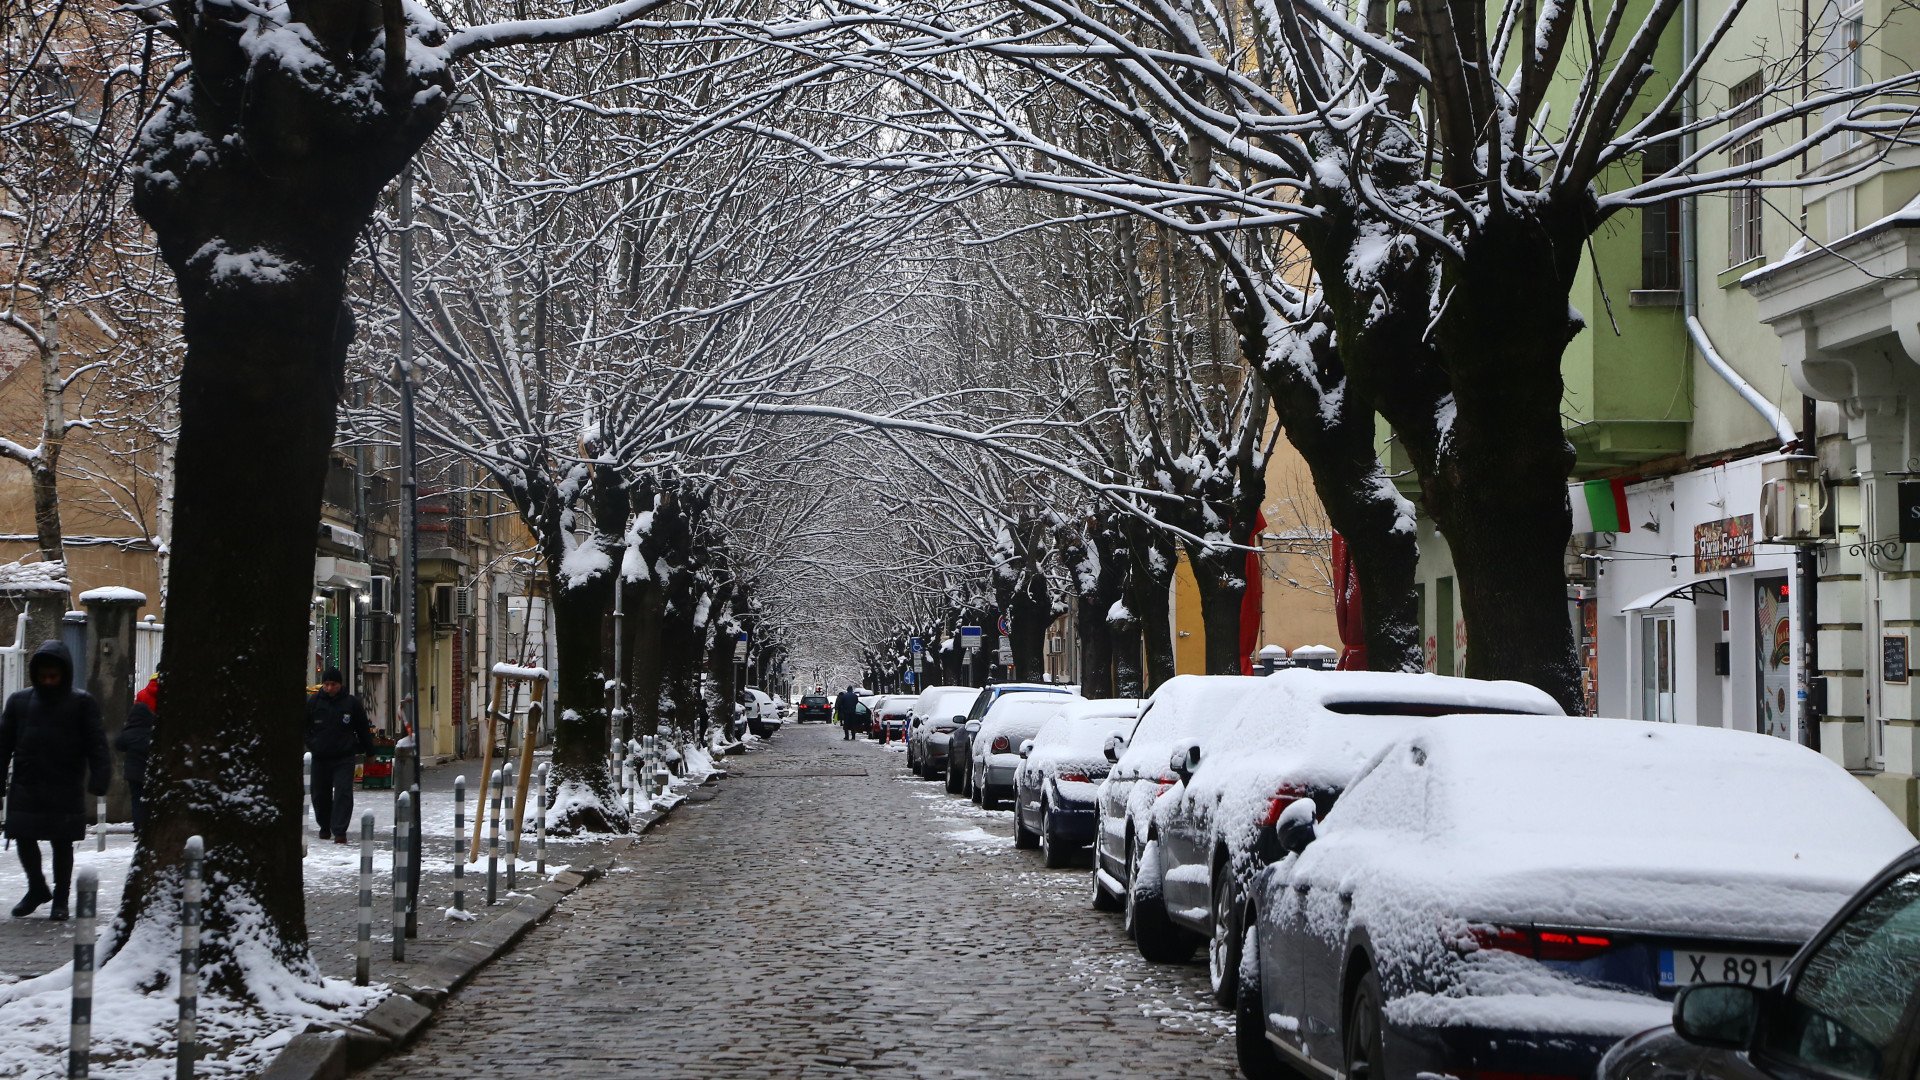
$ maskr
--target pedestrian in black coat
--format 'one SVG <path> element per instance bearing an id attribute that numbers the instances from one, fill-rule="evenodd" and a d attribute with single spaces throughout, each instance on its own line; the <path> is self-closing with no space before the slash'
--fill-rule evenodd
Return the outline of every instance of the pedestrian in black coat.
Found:
<path id="1" fill-rule="evenodd" d="M 86 792 L 104 796 L 111 782 L 112 765 L 97 701 L 73 685 L 73 661 L 67 648 L 57 641 L 46 642 L 35 651 L 28 664 L 30 687 L 11 694 L 0 709 L 0 782 L 9 781 L 4 829 L 16 844 L 29 885 L 27 895 L 11 910 L 14 917 L 23 918 L 51 899 L 50 919 L 66 920 L 73 861 L 73 844 L 86 835 Z M 39 842 L 46 841 L 52 849 L 54 880 L 51 890 L 43 874 Z"/>
<path id="2" fill-rule="evenodd" d="M 157 674 L 138 693 L 120 732 L 113 745 L 123 756 L 122 773 L 127 782 L 131 798 L 133 825 L 137 834 L 145 818 L 144 780 L 159 701 L 159 680 Z"/>
<path id="3" fill-rule="evenodd" d="M 308 698 L 306 706 L 306 746 L 312 754 L 312 802 L 320 837 L 331 836 L 335 844 L 344 844 L 352 813 L 355 755 L 368 755 L 373 749 L 370 721 L 358 699 L 344 691 L 342 672 L 332 667 L 323 673 L 321 690 Z"/>
<path id="4" fill-rule="evenodd" d="M 863 731 L 866 726 L 865 715 L 868 711 L 861 701 L 855 687 L 850 686 L 837 696 L 835 709 L 843 728 L 843 740 L 851 740 L 856 738 L 856 731 Z"/>

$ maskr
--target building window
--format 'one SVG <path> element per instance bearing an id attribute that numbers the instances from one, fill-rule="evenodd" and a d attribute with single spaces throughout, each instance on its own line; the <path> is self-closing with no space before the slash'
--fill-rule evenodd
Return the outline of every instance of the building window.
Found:
<path id="1" fill-rule="evenodd" d="M 1644 290 L 1680 290 L 1680 205 L 1677 199 L 1642 208 L 1642 275 L 1640 288 Z M 1642 155 L 1642 181 L 1650 182 L 1676 169 L 1680 163 L 1679 141 L 1670 134 L 1677 126 L 1677 118 L 1669 114 L 1655 123 L 1654 133 L 1668 136 L 1649 146 Z"/>
<path id="2" fill-rule="evenodd" d="M 1764 208 L 1761 188 L 1750 186 L 1733 190 L 1728 201 L 1729 266 L 1737 266 L 1762 255 L 1762 217 Z M 1729 103 L 1734 109 L 1731 125 L 1735 131 L 1760 119 L 1764 105 L 1765 76 L 1756 74 L 1733 86 Z M 1730 167 L 1751 166 L 1761 159 L 1764 140 L 1762 133 L 1757 131 L 1735 144 L 1728 154 Z"/>
<path id="3" fill-rule="evenodd" d="M 1826 90 L 1843 92 L 1856 90 L 1866 83 L 1863 55 L 1864 20 L 1862 5 L 1857 3 L 1841 3 L 1828 33 L 1825 49 L 1825 71 L 1822 81 Z M 1825 142 L 1824 157 L 1831 158 L 1858 144 L 1862 137 L 1858 131 L 1847 131 Z M 1827 123 L 1837 123 L 1845 120 L 1854 107 L 1855 102 L 1845 101 L 1828 107 L 1824 118 Z"/>

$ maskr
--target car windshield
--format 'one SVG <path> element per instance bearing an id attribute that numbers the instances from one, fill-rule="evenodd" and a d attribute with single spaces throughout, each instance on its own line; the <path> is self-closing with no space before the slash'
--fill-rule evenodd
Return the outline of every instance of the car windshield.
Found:
<path id="1" fill-rule="evenodd" d="M 817 696 L 809 695 L 802 698 L 802 704 L 816 705 L 825 704 L 827 700 L 824 696 Z"/>
<path id="2" fill-rule="evenodd" d="M 1910 872 L 1895 879 L 1848 917 L 1806 962 L 1795 984 L 1792 999 L 1779 1022 L 1771 1025 L 1766 1039 L 1768 1050 L 1827 1074 L 1866 1078 L 1882 1076 L 1881 1066 L 1899 1038 L 1901 1017 L 1920 1006 L 1920 872 Z"/>

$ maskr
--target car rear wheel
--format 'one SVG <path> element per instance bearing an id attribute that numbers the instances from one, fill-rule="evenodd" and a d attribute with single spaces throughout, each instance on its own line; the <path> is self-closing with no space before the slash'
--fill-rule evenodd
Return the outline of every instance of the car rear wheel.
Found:
<path id="1" fill-rule="evenodd" d="M 1297 1074 L 1286 1068 L 1266 1036 L 1265 1015 L 1256 933 L 1250 930 L 1244 942 L 1244 968 L 1234 982 L 1235 1045 L 1237 1061 L 1245 1080 L 1296 1080 Z M 1258 923 L 1249 916 L 1247 923 L 1251 927 Z"/>
<path id="2" fill-rule="evenodd" d="M 1212 890 L 1212 918 L 1213 930 L 1207 946 L 1211 992 L 1215 1003 L 1224 1008 L 1234 1008 L 1237 1001 L 1237 980 L 1239 971 L 1242 932 L 1238 888 L 1229 862 L 1223 860 L 1215 869 Z"/>
<path id="3" fill-rule="evenodd" d="M 1059 869 L 1069 867 L 1073 852 L 1073 848 L 1060 842 L 1053 830 L 1050 804 L 1043 804 L 1040 824 L 1039 841 L 1043 854 L 1043 862 L 1046 867 L 1052 869 Z M 1099 910 L 1101 893 L 1096 876 L 1095 887 L 1095 907 Z"/>
<path id="4" fill-rule="evenodd" d="M 950 758 L 947 768 L 945 789 L 950 794 L 960 794 L 963 790 L 961 775 L 956 764 Z"/>
<path id="5" fill-rule="evenodd" d="M 1383 1080 L 1387 1075 L 1383 1051 L 1382 993 L 1376 973 L 1369 968 L 1355 989 L 1348 1007 L 1344 1024 L 1346 1075 L 1354 1080 Z"/>
<path id="6" fill-rule="evenodd" d="M 1190 960 L 1199 943 L 1198 935 L 1172 922 L 1166 910 L 1159 870 L 1158 840 L 1150 840 L 1133 861 L 1128 882 L 1128 920 L 1136 944 L 1142 956 L 1152 963 L 1182 963 Z"/>
<path id="7" fill-rule="evenodd" d="M 1025 849 L 1032 849 L 1040 847 L 1042 842 L 1040 834 L 1026 828 L 1017 804 L 1018 796 L 1016 792 L 1015 821 L 1015 830 L 1014 839 L 1016 848 Z"/>

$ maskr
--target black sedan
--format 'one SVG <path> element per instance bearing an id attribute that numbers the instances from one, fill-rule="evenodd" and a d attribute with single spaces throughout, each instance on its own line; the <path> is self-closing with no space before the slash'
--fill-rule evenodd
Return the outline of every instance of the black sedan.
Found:
<path id="1" fill-rule="evenodd" d="M 1837 1077 L 1864 1080 L 1910 1080 L 1920 1076 L 1920 847 L 1896 860 L 1864 888 L 1791 960 L 1782 979 L 1761 988 L 1742 982 L 1700 984 L 1682 989 L 1674 1003 L 1674 1025 L 1628 1038 L 1609 1052 L 1600 1069 L 1601 1080 L 1770 1080 L 1774 1078 Z"/>
<path id="2" fill-rule="evenodd" d="M 833 705 L 831 699 L 824 695 L 810 694 L 802 697 L 797 710 L 797 722 L 802 724 L 810 722 L 830 722 L 833 717 Z"/>

